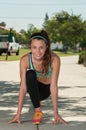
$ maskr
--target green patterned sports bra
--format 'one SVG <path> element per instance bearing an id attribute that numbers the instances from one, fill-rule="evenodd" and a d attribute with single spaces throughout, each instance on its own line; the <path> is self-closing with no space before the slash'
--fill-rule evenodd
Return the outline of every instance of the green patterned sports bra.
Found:
<path id="1" fill-rule="evenodd" d="M 50 64 L 49 63 L 48 72 L 45 74 L 44 74 L 36 70 L 35 69 L 32 62 L 32 53 L 29 53 L 29 60 L 30 70 L 35 70 L 37 77 L 44 77 L 48 78 L 51 77 L 52 71 Z"/>

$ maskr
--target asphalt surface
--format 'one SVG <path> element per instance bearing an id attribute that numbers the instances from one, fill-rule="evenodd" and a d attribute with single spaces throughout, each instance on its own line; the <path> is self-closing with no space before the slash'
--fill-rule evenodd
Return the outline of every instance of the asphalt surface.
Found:
<path id="1" fill-rule="evenodd" d="M 61 57 L 61 66 L 59 78 L 59 87 L 58 85 L 59 91 L 59 95 L 58 99 L 59 105 L 59 113 L 65 120 L 69 122 L 69 124 L 67 125 L 59 124 L 53 125 L 53 107 L 51 101 L 51 97 L 49 98 L 45 101 L 42 104 L 44 116 L 42 124 L 38 126 L 32 124 L 32 120 L 34 112 L 33 113 L 33 109 L 28 93 L 26 96 L 23 107 L 21 116 L 22 124 L 20 125 L 16 123 L 10 124 L 9 126 L 8 122 L 15 114 L 17 109 L 18 99 L 18 93 L 20 81 L 19 72 L 19 61 L 10 61 L 12 62 L 6 61 L 0 61 L 0 130 L 49 130 L 58 130 L 56 129 L 63 130 L 85 130 L 86 128 L 86 67 L 83 66 L 78 64 L 78 56 L 70 56 L 68 57 Z"/>

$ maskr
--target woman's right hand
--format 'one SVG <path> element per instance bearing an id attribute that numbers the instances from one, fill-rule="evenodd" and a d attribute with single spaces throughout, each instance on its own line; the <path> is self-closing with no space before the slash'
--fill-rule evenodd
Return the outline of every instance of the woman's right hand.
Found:
<path id="1" fill-rule="evenodd" d="M 16 114 L 8 123 L 9 124 L 18 122 L 16 123 L 21 124 L 20 116 Z"/>

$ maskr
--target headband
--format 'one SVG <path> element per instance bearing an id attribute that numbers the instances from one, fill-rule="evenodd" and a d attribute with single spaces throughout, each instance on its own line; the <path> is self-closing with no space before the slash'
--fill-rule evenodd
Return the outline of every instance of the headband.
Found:
<path id="1" fill-rule="evenodd" d="M 38 35 L 37 36 L 33 36 L 30 40 L 30 41 L 36 38 L 39 38 L 45 41 L 46 45 L 47 43 L 47 39 L 42 36 Z"/>

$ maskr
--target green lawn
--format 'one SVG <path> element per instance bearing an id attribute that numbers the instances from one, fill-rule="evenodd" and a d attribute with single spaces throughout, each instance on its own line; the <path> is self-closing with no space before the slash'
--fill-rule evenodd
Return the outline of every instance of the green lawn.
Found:
<path id="1" fill-rule="evenodd" d="M 28 49 L 20 49 L 19 55 L 17 57 L 15 53 L 14 53 L 10 56 L 8 56 L 7 60 L 9 61 L 20 60 L 20 59 L 23 55 L 28 53 L 30 50 Z M 6 54 L 2 54 L 2 56 L 0 56 L 0 61 L 5 61 L 6 59 Z"/>
<path id="2" fill-rule="evenodd" d="M 57 55 L 62 56 L 67 56 L 78 55 L 79 53 L 70 52 L 64 53 L 65 52 L 54 51 Z"/>
<path id="3" fill-rule="evenodd" d="M 9 61 L 20 60 L 20 59 L 23 55 L 28 53 L 29 52 L 31 51 L 28 49 L 20 49 L 20 51 L 19 56 L 17 56 L 14 54 L 13 54 L 10 56 L 8 56 L 7 61 Z M 66 55 L 64 52 L 60 52 L 54 51 L 57 55 L 61 56 L 65 56 L 78 55 L 78 53 L 68 52 Z M 0 56 L 0 61 L 6 61 L 6 54 L 2 54 L 4 55 Z"/>

